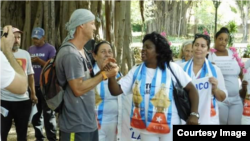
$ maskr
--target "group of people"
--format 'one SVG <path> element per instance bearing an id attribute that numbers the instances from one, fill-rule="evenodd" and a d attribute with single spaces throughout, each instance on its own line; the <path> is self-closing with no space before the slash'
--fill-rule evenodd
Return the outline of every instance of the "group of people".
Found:
<path id="1" fill-rule="evenodd" d="M 43 129 L 45 126 L 46 135 L 48 140 L 53 141 L 57 140 L 56 135 L 56 117 L 55 112 L 49 109 L 43 96 L 40 89 L 40 74 L 44 64 L 46 63 L 46 61 L 55 56 L 56 51 L 54 47 L 48 43 L 45 42 L 45 33 L 43 29 L 39 27 L 33 29 L 32 34 L 32 38 L 33 44 L 27 51 L 20 48 L 21 44 L 22 32 L 17 28 L 10 26 L 6 26 L 3 30 L 3 34 L 8 34 L 6 37 L 4 36 L 1 37 L 1 48 L 3 55 L 1 55 L 1 111 L 7 112 L 7 114 L 1 115 L 1 137 L 2 141 L 6 141 L 9 132 L 11 128 L 13 123 L 15 124 L 17 136 L 17 140 L 23 141 L 27 140 L 27 134 L 28 126 L 30 119 L 35 131 L 35 137 L 37 141 L 42 141 L 46 138 L 43 134 Z M 36 112 L 32 118 L 31 115 L 32 107 L 37 108 L 37 114 Z M 25 81 L 21 80 L 21 74 L 25 76 Z"/>
<path id="2" fill-rule="evenodd" d="M 226 48 L 231 33 L 223 27 L 215 36 L 215 46 L 216 52 L 209 52 L 211 41 L 209 35 L 196 34 L 193 41 L 184 42 L 180 56 L 180 61 L 174 63 L 171 50 L 167 39 L 158 33 L 154 32 L 145 35 L 142 41 L 143 45 L 141 53 L 142 63 L 136 65 L 124 76 L 120 72 L 112 51 L 112 45 L 106 41 L 101 41 L 96 44 L 93 52 L 94 64 L 86 52 L 85 47 L 86 43 L 93 38 L 93 34 L 96 29 L 95 24 L 95 17 L 91 11 L 84 9 L 77 9 L 72 14 L 66 26 L 68 33 L 61 46 L 56 58 L 56 74 L 60 85 L 65 86 L 63 107 L 58 119 L 61 141 L 101 141 L 130 140 L 130 135 L 126 139 L 123 135 L 128 133 L 132 129 L 139 134 L 140 141 L 161 141 L 172 140 L 173 125 L 180 124 L 194 125 L 203 124 L 241 124 L 243 109 L 248 110 L 248 104 L 244 108 L 241 98 L 250 98 L 247 93 L 248 77 L 246 72 L 241 90 L 238 79 L 242 73 L 234 52 Z M 16 127 L 18 140 L 26 140 L 28 120 L 33 102 L 37 105 L 38 113 L 34 116 L 32 121 L 35 131 L 36 140 L 43 140 L 42 127 L 42 114 L 44 118 L 44 123 L 48 140 L 56 140 L 56 126 L 55 113 L 49 109 L 42 95 L 39 85 L 39 76 L 42 68 L 46 61 L 55 56 L 56 49 L 44 41 L 44 30 L 40 28 L 35 28 L 32 33 L 33 45 L 26 51 L 19 49 L 22 32 L 16 28 L 12 31 L 11 26 L 6 26 L 3 32 L 9 35 L 1 37 L 1 77 L 1 97 L 1 106 L 10 112 L 6 117 L 2 116 L 1 127 L 1 139 L 6 141 L 13 119 Z M 191 104 L 191 113 L 186 122 L 180 119 L 173 94 L 173 90 L 178 80 L 183 88 L 188 92 Z M 234 66 L 229 70 L 224 70 L 219 62 L 220 58 Z M 246 113 L 245 124 L 249 120 Z M 128 124 L 123 127 L 125 119 Z M 15 41 L 11 38 L 14 33 Z M 13 53 L 17 60 L 13 59 Z M 21 63 L 22 69 L 17 61 Z"/>
<path id="3" fill-rule="evenodd" d="M 228 43 L 230 39 L 230 32 L 226 27 L 222 27 L 215 35 L 214 45 L 214 49 L 210 51 L 210 37 L 207 35 L 196 34 L 195 39 L 191 44 L 192 55 L 187 54 L 190 48 L 186 45 L 188 41 L 183 43 L 182 50 L 182 55 L 179 60 L 175 62 L 182 66 L 192 79 L 196 78 L 197 79 L 201 78 L 202 71 L 206 68 L 205 63 L 198 65 L 196 60 L 198 54 L 204 53 L 203 59 L 207 60 L 212 63 L 215 68 L 216 74 L 212 76 L 216 78 L 218 86 L 215 90 L 212 87 L 212 91 L 216 90 L 219 95 L 212 96 L 211 106 L 216 108 L 212 111 L 211 109 L 211 116 L 213 111 L 219 111 L 215 112 L 218 117 L 216 118 L 217 122 L 212 122 L 216 124 L 230 125 L 249 124 L 249 114 L 247 114 L 249 111 L 249 105 L 248 103 L 249 99 L 249 95 L 247 92 L 247 86 L 250 81 L 248 80 L 249 74 L 248 68 L 250 60 L 247 60 L 245 67 L 243 62 L 237 53 L 236 48 L 232 47 L 227 47 Z M 203 50 L 196 49 L 196 41 L 199 37 L 201 41 L 202 40 L 206 42 L 207 48 L 205 51 Z M 200 94 L 200 105 L 204 103 Z M 189 66 L 193 67 L 193 72 L 188 70 Z M 200 71 L 195 70 L 200 67 L 205 67 Z M 204 113 L 204 110 L 200 111 Z M 201 62 L 206 62 L 205 60 Z M 213 94 L 217 92 L 212 92 Z M 242 82 L 240 86 L 240 82 Z M 220 92 L 217 91 L 220 90 Z"/>

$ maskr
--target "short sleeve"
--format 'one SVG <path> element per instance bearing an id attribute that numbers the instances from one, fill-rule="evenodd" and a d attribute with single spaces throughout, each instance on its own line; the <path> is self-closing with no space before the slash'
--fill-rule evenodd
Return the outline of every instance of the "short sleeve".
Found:
<path id="1" fill-rule="evenodd" d="M 133 93 L 132 92 L 133 80 L 133 76 L 137 67 L 138 66 L 134 66 L 127 74 L 128 75 L 126 75 L 120 79 L 118 83 L 120 84 L 122 90 L 125 95 Z"/>
<path id="2" fill-rule="evenodd" d="M 1 65 L 0 71 L 1 73 L 1 89 L 3 89 L 10 85 L 12 81 L 13 81 L 15 76 L 15 72 L 14 70 L 9 63 L 7 59 L 2 52 L 1 50 L 0 52 L 1 62 L 0 66 Z"/>
<path id="3" fill-rule="evenodd" d="M 181 83 L 182 87 L 186 87 L 187 84 L 193 80 L 189 77 L 189 76 L 183 69 L 182 67 L 177 64 L 173 62 L 170 62 L 170 65 L 172 70 L 179 81 Z M 174 77 L 172 74 L 172 78 L 174 78 Z M 183 63 L 180 65 L 184 65 Z M 176 84 L 176 80 L 174 79 L 175 81 Z"/>
<path id="4" fill-rule="evenodd" d="M 29 53 L 27 51 L 27 75 L 35 74 L 34 73 L 34 72 L 31 61 L 31 57 Z"/>
<path id="5" fill-rule="evenodd" d="M 51 48 L 49 54 L 49 59 L 54 57 L 56 55 L 56 51 L 55 47 L 51 46 Z"/>
<path id="6" fill-rule="evenodd" d="M 85 76 L 85 73 L 83 65 L 83 59 L 75 54 L 68 54 L 67 56 L 66 54 L 62 62 L 64 71 L 65 71 L 65 73 L 67 81 L 71 81 L 69 80 L 80 78 Z"/>

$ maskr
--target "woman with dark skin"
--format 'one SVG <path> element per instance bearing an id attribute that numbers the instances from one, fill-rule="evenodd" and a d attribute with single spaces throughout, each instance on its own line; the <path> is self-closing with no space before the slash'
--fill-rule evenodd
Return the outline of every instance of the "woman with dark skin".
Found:
<path id="1" fill-rule="evenodd" d="M 216 60 L 220 61 L 221 60 L 226 57 L 227 57 L 227 61 L 233 63 L 229 66 L 233 66 L 231 71 L 234 72 L 230 74 L 226 74 L 222 71 L 224 77 L 225 83 L 226 88 L 228 92 L 228 97 L 223 101 L 218 103 L 219 108 L 219 112 L 220 124 L 224 124 L 228 125 L 232 124 L 237 125 L 241 123 L 241 117 L 243 110 L 243 106 L 242 101 L 240 97 L 239 90 L 239 78 L 242 78 L 242 75 L 240 67 L 237 62 L 236 56 L 235 58 L 233 50 L 227 49 L 227 47 L 230 36 L 229 30 L 227 28 L 223 27 L 216 33 L 214 43 L 214 47 L 217 51 L 213 53 L 210 52 L 208 58 L 208 59 L 216 65 Z"/>
<path id="2" fill-rule="evenodd" d="M 179 80 L 182 86 L 188 91 L 191 102 L 191 114 L 186 122 L 189 125 L 198 125 L 198 106 L 199 100 L 198 93 L 196 89 L 192 83 L 190 77 L 176 64 L 172 62 L 172 52 L 168 43 L 166 39 L 157 33 L 153 32 L 153 33 L 145 35 L 143 41 L 143 46 L 141 56 L 143 63 L 135 66 L 129 71 L 127 75 L 120 79 L 121 80 L 117 83 L 115 77 L 109 79 L 109 89 L 112 95 L 116 96 L 124 93 L 125 95 L 129 94 L 133 94 L 133 102 L 131 112 L 131 126 L 140 133 L 142 141 L 161 141 L 172 140 L 172 125 L 181 123 L 174 101 L 173 96 L 173 87 L 176 83 L 176 81 L 172 75 L 168 67 L 172 67 L 171 68 Z"/>

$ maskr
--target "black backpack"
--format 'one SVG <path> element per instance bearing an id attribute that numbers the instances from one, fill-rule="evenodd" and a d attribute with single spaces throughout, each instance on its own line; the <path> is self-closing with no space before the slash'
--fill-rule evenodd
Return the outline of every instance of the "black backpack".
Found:
<path id="1" fill-rule="evenodd" d="M 91 60 L 92 66 L 94 65 L 95 61 L 92 54 L 94 50 L 95 40 L 92 39 L 90 40 L 86 43 L 84 47 L 85 51 L 87 54 L 90 60 Z"/>

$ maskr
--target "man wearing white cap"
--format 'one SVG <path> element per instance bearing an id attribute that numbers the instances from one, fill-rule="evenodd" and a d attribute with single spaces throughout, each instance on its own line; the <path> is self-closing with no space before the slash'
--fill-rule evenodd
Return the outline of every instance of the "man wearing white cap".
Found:
<path id="1" fill-rule="evenodd" d="M 1 137 L 3 141 L 7 140 L 7 137 L 12 125 L 12 120 L 14 120 L 16 128 L 17 136 L 17 140 L 27 141 L 27 133 L 29 117 L 30 115 L 32 102 L 37 104 L 37 99 L 35 93 L 34 81 L 34 77 L 33 75 L 34 73 L 31 62 L 31 58 L 28 52 L 24 50 L 20 49 L 19 50 L 21 43 L 21 37 L 22 31 L 16 28 L 13 28 L 13 30 L 15 41 L 12 50 L 14 56 L 26 74 L 28 78 L 28 83 L 30 90 L 30 96 L 29 98 L 29 93 L 26 86 L 26 92 L 22 95 L 18 95 L 9 91 L 6 89 L 1 89 L 1 106 L 8 110 L 9 111 L 7 116 L 5 117 L 2 116 L 1 121 Z"/>
<path id="2" fill-rule="evenodd" d="M 95 24 L 95 17 L 92 12 L 86 9 L 76 9 L 72 14 L 69 21 L 66 25 L 66 28 L 68 32 L 67 36 L 64 40 L 62 47 L 58 53 L 56 60 L 56 72 L 58 80 L 60 85 L 63 86 L 67 83 L 66 89 L 64 95 L 64 103 L 63 107 L 62 112 L 59 116 L 59 126 L 61 134 L 59 138 L 63 141 L 98 141 L 98 131 L 95 110 L 95 96 L 94 87 L 103 80 L 105 80 L 109 77 L 116 76 L 118 69 L 112 69 L 108 71 L 103 71 L 103 66 L 100 72 L 93 76 L 93 68 L 91 64 L 91 61 L 85 51 L 84 46 L 89 40 L 93 38 L 93 34 L 96 29 Z M 105 61 L 108 62 L 109 60 Z"/>

